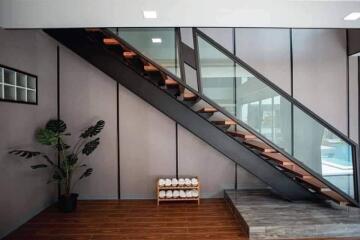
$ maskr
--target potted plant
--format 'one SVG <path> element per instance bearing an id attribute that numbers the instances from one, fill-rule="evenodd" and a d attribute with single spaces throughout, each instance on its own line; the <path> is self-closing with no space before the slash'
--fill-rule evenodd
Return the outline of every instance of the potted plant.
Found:
<path id="1" fill-rule="evenodd" d="M 83 157 L 89 156 L 98 146 L 100 143 L 100 138 L 94 136 L 97 136 L 105 126 L 105 122 L 102 120 L 98 121 L 95 125 L 89 127 L 81 133 L 75 145 L 72 147 L 66 143 L 65 138 L 71 135 L 69 132 L 66 132 L 67 127 L 64 121 L 60 120 L 49 120 L 45 127 L 40 129 L 36 133 L 36 139 L 40 144 L 48 146 L 53 150 L 57 152 L 58 159 L 54 161 L 45 153 L 38 151 L 31 151 L 20 149 L 13 150 L 8 153 L 19 156 L 26 159 L 39 158 L 44 162 L 30 166 L 33 169 L 51 168 L 51 176 L 48 183 L 58 183 L 62 194 L 60 195 L 58 204 L 60 209 L 64 212 L 73 212 L 76 208 L 78 194 L 72 192 L 76 184 L 81 180 L 91 175 L 94 169 L 88 167 L 86 163 L 83 162 Z M 84 169 L 80 175 L 74 175 L 82 169 Z"/>

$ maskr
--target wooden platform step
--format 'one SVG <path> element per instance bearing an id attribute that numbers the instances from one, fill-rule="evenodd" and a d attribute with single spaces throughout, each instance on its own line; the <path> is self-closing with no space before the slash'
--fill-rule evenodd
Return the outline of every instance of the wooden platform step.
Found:
<path id="1" fill-rule="evenodd" d="M 319 180 L 313 177 L 309 178 L 303 178 L 299 177 L 298 179 L 312 186 L 312 189 L 313 187 L 315 191 L 316 190 L 320 192 L 331 191 L 331 189 L 325 184 Z"/>
<path id="2" fill-rule="evenodd" d="M 245 143 L 250 146 L 251 146 L 263 152 L 267 152 L 268 153 L 272 152 L 276 152 L 276 150 L 264 143 L 257 140 L 253 140 L 249 139 L 251 140 L 246 140 Z"/>
<path id="3" fill-rule="evenodd" d="M 223 120 L 211 121 L 215 124 L 220 125 L 234 125 L 238 124 L 234 121 L 230 119 L 226 119 L 228 120 Z"/>
<path id="4" fill-rule="evenodd" d="M 245 131 L 238 130 L 236 131 L 227 131 L 228 134 L 235 137 L 239 137 L 243 139 L 255 139 L 256 137 L 256 136 L 250 133 Z"/>
<path id="5" fill-rule="evenodd" d="M 349 202 L 340 195 L 337 193 L 331 190 L 332 191 L 328 191 L 322 192 L 322 194 L 328 197 L 339 204 L 339 205 L 344 206 L 349 205 Z"/>
<path id="6" fill-rule="evenodd" d="M 103 41 L 104 44 L 107 45 L 120 45 L 119 41 L 115 40 L 117 39 L 111 38 L 104 38 Z"/>
<path id="7" fill-rule="evenodd" d="M 165 81 L 165 85 L 167 86 L 174 87 L 179 85 L 177 81 L 170 78 L 166 78 Z"/>
<path id="8" fill-rule="evenodd" d="M 290 160 L 280 153 L 268 152 L 263 152 L 262 155 L 265 156 L 283 166 L 293 166 L 294 164 L 294 163 L 290 161 Z"/>
<path id="9" fill-rule="evenodd" d="M 183 94 L 183 100 L 186 101 L 193 101 L 197 100 L 198 97 L 196 97 L 198 96 L 188 90 L 185 89 L 184 93 Z"/>
<path id="10" fill-rule="evenodd" d="M 127 51 L 123 52 L 123 54 L 124 58 L 129 59 L 130 59 L 134 58 L 137 54 L 134 52 L 130 51 Z"/>
<path id="11" fill-rule="evenodd" d="M 286 171 L 290 172 L 303 179 L 308 179 L 313 178 L 310 174 L 300 167 L 296 165 L 292 166 L 287 166 L 285 165 L 280 167 L 284 168 Z"/>
<path id="12" fill-rule="evenodd" d="M 146 64 L 148 65 L 144 65 L 144 71 L 149 72 L 155 72 L 159 71 L 156 67 L 151 64 Z"/>
<path id="13" fill-rule="evenodd" d="M 206 107 L 202 108 L 196 112 L 203 113 L 214 113 L 218 111 L 218 110 L 212 107 Z"/>

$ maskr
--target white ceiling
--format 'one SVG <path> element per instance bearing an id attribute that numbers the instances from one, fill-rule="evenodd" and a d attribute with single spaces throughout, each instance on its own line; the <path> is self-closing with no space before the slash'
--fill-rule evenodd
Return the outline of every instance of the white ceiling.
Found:
<path id="1" fill-rule="evenodd" d="M 41 28 L 64 27 L 138 27 L 192 26 L 215 27 L 288 27 L 311 28 L 360 28 L 360 20 L 349 22 L 342 19 L 351 12 L 360 11 L 360 1 L 339 1 L 323 0 L 319 1 L 281 0 L 154 0 L 0 0 L 0 26 L 7 28 Z M 156 10 L 158 14 L 158 19 L 143 19 L 142 10 Z"/>

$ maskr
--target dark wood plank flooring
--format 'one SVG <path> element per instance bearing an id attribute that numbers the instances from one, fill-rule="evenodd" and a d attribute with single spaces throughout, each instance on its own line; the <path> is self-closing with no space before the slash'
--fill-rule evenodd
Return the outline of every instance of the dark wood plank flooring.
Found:
<path id="1" fill-rule="evenodd" d="M 104 239 L 108 240 L 119 239 L 153 239 L 160 240 L 164 239 L 171 240 L 180 239 L 185 240 L 190 239 L 205 240 L 218 239 L 224 240 L 229 239 L 247 239 L 244 232 L 241 228 L 239 222 L 234 218 L 222 199 L 213 199 L 209 200 L 202 200 L 200 207 L 193 203 L 184 203 L 176 202 L 162 203 L 158 208 L 155 201 L 147 200 L 121 201 L 79 201 L 78 209 L 75 213 L 65 214 L 58 211 L 55 206 L 48 208 L 4 239 L 9 240 L 30 240 L 34 239 L 39 240 L 66 240 L 70 239 L 79 240 L 97 240 Z"/>
<path id="2" fill-rule="evenodd" d="M 77 239 L 81 240 L 116 239 L 212 239 L 244 239 L 245 236 L 238 223 L 233 217 L 222 199 L 214 199 L 212 200 L 203 200 L 199 207 L 196 203 L 184 203 L 176 202 L 162 203 L 158 208 L 155 201 L 146 200 L 126 201 L 79 201 L 77 212 L 68 214 L 63 213 L 59 213 L 55 207 L 50 207 L 32 219 L 9 236 L 5 239 Z"/>

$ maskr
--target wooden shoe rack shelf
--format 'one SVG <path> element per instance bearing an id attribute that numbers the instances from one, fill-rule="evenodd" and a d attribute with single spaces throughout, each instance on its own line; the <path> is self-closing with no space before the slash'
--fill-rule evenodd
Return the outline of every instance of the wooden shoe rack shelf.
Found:
<path id="1" fill-rule="evenodd" d="M 197 185 L 195 186 L 192 185 L 188 186 L 185 185 L 181 186 L 177 185 L 177 186 L 170 185 L 172 186 L 160 186 L 159 182 L 160 180 L 161 179 L 171 179 L 171 180 L 176 177 L 163 177 L 163 178 L 159 178 L 156 183 L 157 206 L 158 205 L 159 206 L 161 201 L 162 202 L 185 201 L 190 201 L 197 202 L 198 205 L 200 205 L 200 185 L 199 178 L 197 177 L 180 177 L 176 180 L 183 179 L 191 179 L 196 178 L 197 180 Z M 197 197 L 173 197 L 169 198 L 165 197 L 160 197 L 160 191 L 167 191 L 169 190 L 173 191 L 176 190 L 180 191 L 181 190 L 185 191 L 190 190 L 195 190 L 199 193 Z"/>

